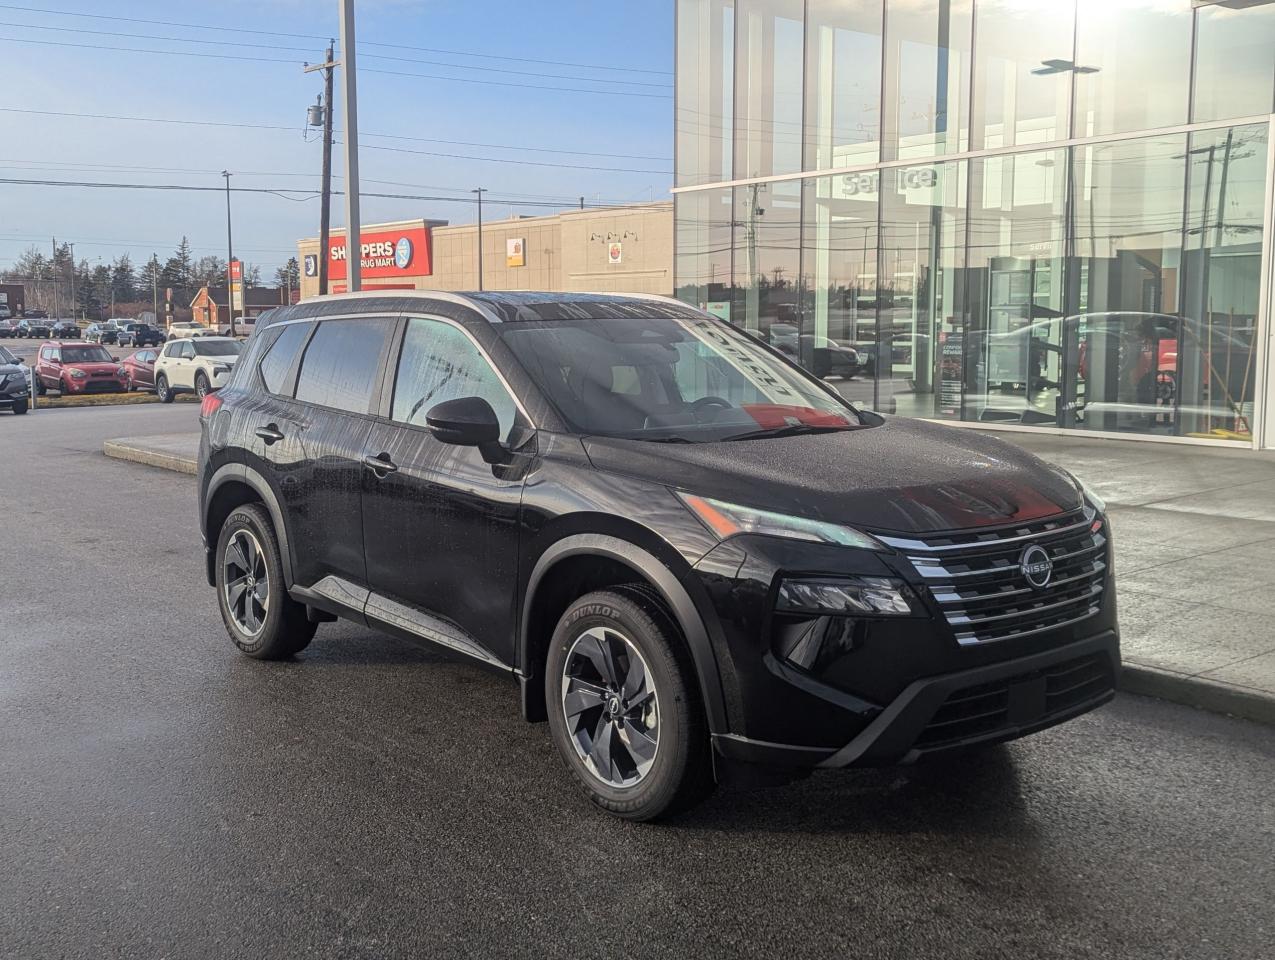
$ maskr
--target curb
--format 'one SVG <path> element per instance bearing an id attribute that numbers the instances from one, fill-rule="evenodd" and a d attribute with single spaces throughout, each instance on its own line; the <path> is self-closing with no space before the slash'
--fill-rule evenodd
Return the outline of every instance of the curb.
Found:
<path id="1" fill-rule="evenodd" d="M 103 443 L 103 452 L 106 456 L 121 460 L 134 462 L 193 476 L 198 471 L 196 458 L 174 453 L 168 453 L 134 444 L 127 440 L 108 440 Z"/>
<path id="2" fill-rule="evenodd" d="M 1214 681 L 1203 677 L 1186 675 L 1150 666 L 1124 661 L 1119 687 L 1122 692 L 1146 696 L 1261 723 L 1275 725 L 1275 696 L 1251 689 Z"/>

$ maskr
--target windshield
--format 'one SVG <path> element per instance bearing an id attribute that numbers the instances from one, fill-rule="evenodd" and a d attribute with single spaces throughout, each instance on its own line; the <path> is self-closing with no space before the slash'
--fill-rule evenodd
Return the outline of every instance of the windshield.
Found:
<path id="1" fill-rule="evenodd" d="M 194 341 L 194 348 L 197 356 L 215 356 L 222 357 L 233 356 L 237 357 L 242 353 L 243 347 L 241 342 L 232 340 L 216 341 Z"/>
<path id="2" fill-rule="evenodd" d="M 103 347 L 94 345 L 87 346 L 66 346 L 61 349 L 61 359 L 64 364 L 101 362 L 106 363 L 114 362 L 109 352 Z"/>
<path id="3" fill-rule="evenodd" d="M 651 440 L 703 442 L 787 433 L 854 428 L 863 424 L 855 410 L 801 370 L 790 365 L 730 325 L 711 318 L 621 319 L 519 321 L 498 326 L 499 333 L 564 418 L 580 433 Z"/>

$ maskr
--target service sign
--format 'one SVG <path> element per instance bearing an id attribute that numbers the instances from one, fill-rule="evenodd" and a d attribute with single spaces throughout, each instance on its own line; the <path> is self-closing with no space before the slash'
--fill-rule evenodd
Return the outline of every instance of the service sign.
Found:
<path id="1" fill-rule="evenodd" d="M 431 237 L 428 228 L 406 228 L 401 230 L 389 231 L 363 232 L 360 236 L 362 277 L 367 278 L 419 277 L 432 275 Z M 334 237 L 329 244 L 329 277 L 334 280 L 347 278 L 347 252 L 344 237 Z"/>

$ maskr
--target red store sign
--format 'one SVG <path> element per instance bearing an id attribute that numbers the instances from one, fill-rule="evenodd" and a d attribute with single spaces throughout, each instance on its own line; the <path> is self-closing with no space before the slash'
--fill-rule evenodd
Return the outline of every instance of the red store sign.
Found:
<path id="1" fill-rule="evenodd" d="M 421 277 L 432 275 L 431 235 L 428 228 L 406 228 L 394 231 L 363 232 L 360 236 L 362 277 L 367 278 Z M 329 244 L 329 278 L 334 280 L 347 278 L 346 262 L 347 252 L 344 237 L 336 237 Z"/>

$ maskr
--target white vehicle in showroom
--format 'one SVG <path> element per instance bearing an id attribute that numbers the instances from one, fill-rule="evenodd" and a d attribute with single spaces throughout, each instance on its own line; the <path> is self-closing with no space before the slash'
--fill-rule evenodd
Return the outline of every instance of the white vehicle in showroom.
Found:
<path id="1" fill-rule="evenodd" d="M 197 338 L 172 340 L 166 344 L 155 361 L 154 369 L 156 394 L 162 403 L 170 403 L 179 392 L 194 392 L 201 398 L 223 386 L 227 381 L 243 350 L 243 342 L 228 337 L 202 336 Z"/>

